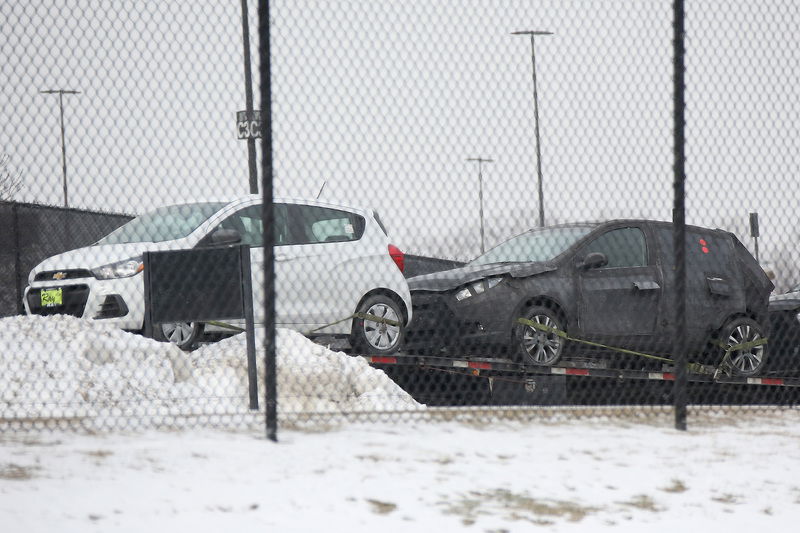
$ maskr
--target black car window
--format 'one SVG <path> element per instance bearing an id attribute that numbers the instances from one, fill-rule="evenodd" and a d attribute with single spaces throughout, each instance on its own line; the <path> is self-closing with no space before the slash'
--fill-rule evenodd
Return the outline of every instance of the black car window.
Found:
<path id="1" fill-rule="evenodd" d="M 253 247 L 263 247 L 263 234 L 262 207 L 259 205 L 254 205 L 240 210 L 223 220 L 215 229 L 230 229 L 238 231 L 242 237 L 241 244 L 245 244 Z"/>
<path id="2" fill-rule="evenodd" d="M 314 244 L 318 243 L 354 241 L 360 239 L 365 229 L 365 221 L 363 217 L 351 212 L 328 208 L 300 205 L 288 205 L 290 213 L 289 224 L 291 244 Z"/>
<path id="3" fill-rule="evenodd" d="M 634 267 L 647 265 L 647 251 L 644 234 L 641 229 L 633 227 L 610 230 L 588 243 L 583 249 L 581 257 L 584 257 L 590 253 L 595 252 L 603 253 L 608 258 L 608 262 L 605 268 Z"/>
<path id="4" fill-rule="evenodd" d="M 578 225 L 562 227 L 539 228 L 514 237 L 498 245 L 470 262 L 470 266 L 498 263 L 523 262 L 542 262 L 552 260 L 572 246 L 592 230 L 592 226 L 586 225 Z"/>

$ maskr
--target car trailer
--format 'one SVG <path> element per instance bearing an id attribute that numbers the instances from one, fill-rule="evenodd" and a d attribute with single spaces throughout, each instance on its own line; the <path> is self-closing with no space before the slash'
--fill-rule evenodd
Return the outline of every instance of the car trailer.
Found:
<path id="1" fill-rule="evenodd" d="M 433 357 L 399 353 L 388 357 L 357 354 L 373 367 L 384 371 L 419 402 L 434 405 L 572 405 L 633 403 L 658 404 L 671 403 L 672 383 L 675 379 L 674 367 L 663 364 L 661 370 L 613 368 L 611 361 L 597 358 L 582 358 L 564 359 L 556 366 L 541 366 L 518 363 L 506 358 L 462 356 L 458 357 Z M 703 367 L 704 373 L 687 372 L 691 400 L 702 403 L 740 404 L 800 404 L 800 377 L 744 377 L 715 373 L 713 367 Z"/>

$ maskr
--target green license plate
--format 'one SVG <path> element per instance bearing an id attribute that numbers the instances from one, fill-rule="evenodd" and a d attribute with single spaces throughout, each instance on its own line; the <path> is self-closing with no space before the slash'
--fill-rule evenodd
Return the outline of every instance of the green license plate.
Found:
<path id="1" fill-rule="evenodd" d="M 45 289 L 41 290 L 40 296 L 41 302 L 42 307 L 54 307 L 63 305 L 63 293 L 61 288 L 56 289 Z"/>

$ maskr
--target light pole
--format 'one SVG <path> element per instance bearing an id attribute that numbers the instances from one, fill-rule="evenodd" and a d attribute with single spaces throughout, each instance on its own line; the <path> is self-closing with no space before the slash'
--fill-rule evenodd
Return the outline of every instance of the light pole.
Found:
<path id="1" fill-rule="evenodd" d="M 68 198 L 67 175 L 66 153 L 65 146 L 65 131 L 63 105 L 63 94 L 74 95 L 80 94 L 80 91 L 59 89 L 54 89 L 50 90 L 40 90 L 39 93 L 44 94 L 59 94 L 60 119 L 61 135 L 62 159 L 63 181 L 64 205 L 65 207 L 69 207 Z"/>
<path id="2" fill-rule="evenodd" d="M 543 188 L 542 178 L 541 157 L 539 127 L 538 98 L 536 73 L 535 50 L 535 35 L 543 36 L 552 35 L 552 32 L 542 31 L 520 31 L 516 32 L 512 32 L 512 35 L 529 35 L 531 44 L 532 70 L 534 105 L 535 128 L 538 184 L 539 208 L 539 226 L 543 227 L 545 222 L 544 211 Z"/>
<path id="3" fill-rule="evenodd" d="M 485 250 L 484 242 L 484 227 L 483 204 L 482 181 L 482 163 L 490 163 L 494 161 L 491 159 L 482 158 L 478 157 L 479 158 L 467 158 L 467 161 L 478 163 L 479 196 L 479 208 L 480 224 L 481 246 L 481 254 L 483 254 Z"/>

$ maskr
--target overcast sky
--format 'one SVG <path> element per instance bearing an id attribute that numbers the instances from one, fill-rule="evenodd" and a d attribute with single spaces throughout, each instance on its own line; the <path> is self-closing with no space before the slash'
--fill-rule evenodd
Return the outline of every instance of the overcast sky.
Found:
<path id="1" fill-rule="evenodd" d="M 478 167 L 465 159 L 479 156 L 495 160 L 482 168 L 487 246 L 537 224 L 536 158 L 530 40 L 510 32 L 531 29 L 555 32 L 535 41 L 546 222 L 637 216 L 670 219 L 672 206 L 672 4 L 669 0 L 613 1 L 365 0 L 361 1 L 289 0 L 272 2 L 275 186 L 278 195 L 315 197 L 325 182 L 322 199 L 374 206 L 380 211 L 397 243 L 407 250 L 466 259 L 479 253 Z M 38 89 L 80 89 L 81 95 L 64 96 L 70 204 L 77 207 L 137 213 L 154 206 L 211 197 L 232 197 L 248 193 L 246 142 L 236 139 L 235 112 L 244 108 L 240 1 L 113 2 L 32 0 L 0 3 L 0 71 L 5 82 L 0 90 L 0 149 L 27 178 L 18 200 L 63 204 L 58 96 L 37 94 Z M 786 239 L 796 242 L 798 219 L 797 146 L 797 6 L 791 1 L 719 1 L 687 2 L 687 221 L 736 230 L 752 250 L 745 226 L 749 211 L 761 212 L 762 258 L 769 262 L 783 252 Z M 257 87 L 257 2 L 250 0 L 254 81 Z"/>

